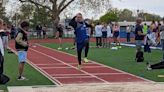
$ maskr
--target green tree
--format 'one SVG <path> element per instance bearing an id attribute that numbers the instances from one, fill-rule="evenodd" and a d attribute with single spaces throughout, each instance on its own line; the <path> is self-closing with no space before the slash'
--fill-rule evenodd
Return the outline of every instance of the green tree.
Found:
<path id="1" fill-rule="evenodd" d="M 6 15 L 5 9 L 6 11 L 5 4 L 9 1 L 7 0 L 0 0 L 0 19 L 1 17 L 4 21 L 5 22 L 8 24 L 10 24 L 10 23 L 9 19 Z"/>
<path id="2" fill-rule="evenodd" d="M 133 12 L 132 11 L 128 9 L 125 9 L 121 11 L 119 17 L 119 21 L 125 21 L 123 20 L 130 21 L 134 21 L 135 17 L 134 19 Z"/>
<path id="3" fill-rule="evenodd" d="M 30 18 L 31 18 L 34 11 L 34 6 L 30 4 L 23 4 L 22 6 L 21 4 L 20 10 L 20 14 L 19 18 L 22 20 L 30 20 Z"/>
<path id="4" fill-rule="evenodd" d="M 31 21 L 33 25 L 33 27 L 36 27 L 38 23 L 43 24 L 50 25 L 51 23 L 51 18 L 48 16 L 47 11 L 45 8 L 39 8 L 41 9 L 35 8 L 35 10 L 33 14 L 33 19 L 32 17 Z M 39 10 L 39 11 L 38 12 L 38 10 Z"/>
<path id="5" fill-rule="evenodd" d="M 145 21 L 153 21 L 153 20 L 157 21 L 161 20 L 161 16 L 154 14 L 141 12 L 140 14 L 139 12 L 139 17 L 143 18 Z"/>
<path id="6" fill-rule="evenodd" d="M 119 10 L 115 8 L 116 9 L 113 9 L 109 10 L 106 14 L 100 17 L 100 21 L 102 22 L 106 22 L 117 21 L 119 20 L 119 16 L 120 12 Z"/>
<path id="7" fill-rule="evenodd" d="M 23 3 L 27 3 L 26 2 L 33 4 L 37 7 L 41 7 L 46 9 L 47 11 L 47 15 L 48 13 L 50 17 L 54 24 L 54 28 L 57 28 L 55 27 L 59 22 L 59 15 L 70 5 L 80 7 L 80 9 L 84 9 L 87 10 L 91 9 L 97 11 L 101 9 L 102 8 L 108 10 L 108 8 L 111 8 L 108 6 L 112 6 L 110 4 L 110 0 L 17 0 Z"/>

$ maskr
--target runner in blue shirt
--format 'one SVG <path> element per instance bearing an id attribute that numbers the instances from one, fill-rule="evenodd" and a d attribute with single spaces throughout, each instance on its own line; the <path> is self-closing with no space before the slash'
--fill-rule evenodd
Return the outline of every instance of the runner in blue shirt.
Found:
<path id="1" fill-rule="evenodd" d="M 81 13 L 78 13 L 75 18 L 74 17 L 70 23 L 70 27 L 71 26 L 74 28 L 75 32 L 74 31 L 75 35 L 76 46 L 77 48 L 78 60 L 79 64 L 78 62 L 78 69 L 81 69 L 81 63 L 82 59 L 81 58 L 82 51 L 85 47 L 85 55 L 84 62 L 87 63 L 88 61 L 87 57 L 89 49 L 89 38 L 87 34 L 87 27 L 89 26 L 88 24 L 84 22 L 83 17 Z"/>

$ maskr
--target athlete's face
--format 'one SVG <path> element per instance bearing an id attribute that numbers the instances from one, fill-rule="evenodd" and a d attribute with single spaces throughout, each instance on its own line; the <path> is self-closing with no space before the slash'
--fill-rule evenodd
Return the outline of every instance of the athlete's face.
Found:
<path id="1" fill-rule="evenodd" d="M 78 22 L 82 22 L 83 20 L 83 18 L 81 14 L 77 14 L 76 17 L 76 21 Z"/>

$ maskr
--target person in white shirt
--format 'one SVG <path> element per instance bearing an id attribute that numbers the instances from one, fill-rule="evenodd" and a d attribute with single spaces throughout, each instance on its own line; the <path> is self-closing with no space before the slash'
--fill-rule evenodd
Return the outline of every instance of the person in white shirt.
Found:
<path id="1" fill-rule="evenodd" d="M 110 47 L 110 42 L 111 44 L 110 39 L 111 38 L 113 37 L 112 31 L 110 25 L 108 25 L 107 28 L 107 39 L 108 47 Z"/>
<path id="2" fill-rule="evenodd" d="M 163 58 L 161 62 L 151 65 L 148 63 L 147 70 L 160 69 L 164 69 L 164 17 L 163 19 L 162 22 L 163 20 L 163 25 L 161 25 L 160 30 L 161 44 L 162 48 Z"/>
<path id="3" fill-rule="evenodd" d="M 130 42 L 130 38 L 131 28 L 129 24 L 126 28 L 127 38 L 127 42 Z"/>
<path id="4" fill-rule="evenodd" d="M 1 36 L 4 48 L 6 51 L 8 48 L 8 39 L 9 37 L 8 36 L 9 30 L 6 23 L 3 23 L 3 30 L 5 31 L 1 32 Z"/>
<path id="5" fill-rule="evenodd" d="M 95 25 L 95 31 L 96 41 L 96 45 L 97 47 L 101 47 L 102 45 L 102 25 L 100 23 L 97 23 L 96 27 Z"/>
<path id="6" fill-rule="evenodd" d="M 4 50 L 3 43 L 1 38 L 1 34 L 0 36 L 0 75 L 4 74 L 3 73 L 3 69 L 4 55 Z M 0 19 L 0 32 L 1 32 L 5 31 L 3 29 L 3 21 L 4 20 Z"/>
<path id="7" fill-rule="evenodd" d="M 160 28 L 160 36 L 162 49 L 163 55 L 163 62 L 164 60 L 164 17 L 163 20 L 163 24 Z"/>

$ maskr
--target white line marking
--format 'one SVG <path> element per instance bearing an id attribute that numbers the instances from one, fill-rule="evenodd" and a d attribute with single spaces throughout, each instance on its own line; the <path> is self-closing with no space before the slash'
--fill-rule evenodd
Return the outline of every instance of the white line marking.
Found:
<path id="1" fill-rule="evenodd" d="M 77 68 L 76 67 L 66 63 L 61 60 L 58 59 L 46 54 L 39 51 L 35 50 L 31 48 L 30 49 L 32 50 L 46 56 L 60 62 L 73 68 L 77 70 L 79 69 Z M 89 75 L 102 81 L 102 82 L 109 83 L 109 82 L 94 75 L 87 72 L 83 70 L 79 70 L 82 72 Z"/>
<path id="2" fill-rule="evenodd" d="M 45 66 L 43 65 L 47 66 L 58 65 L 65 65 L 60 63 L 55 63 L 53 64 L 36 64 L 34 65 L 41 66 Z"/>
<path id="3" fill-rule="evenodd" d="M 82 79 L 80 78 L 93 78 L 97 79 L 97 78 L 90 76 L 70 76 L 68 77 L 55 77 L 56 79 L 60 78 L 61 79 L 69 79 L 74 78 L 72 79 L 77 78 L 78 80 L 78 78 Z"/>
<path id="4" fill-rule="evenodd" d="M 115 68 L 102 64 L 95 62 L 97 61 L 90 60 L 92 63 L 100 65 L 108 68 L 111 69 L 121 72 L 122 72 L 135 77 L 138 78 L 139 78 L 146 81 L 153 83 L 156 83 L 154 81 L 143 78 L 129 73 Z M 36 45 L 43 47 L 44 48 L 45 48 L 58 52 L 69 55 L 74 57 L 78 57 L 75 55 L 71 54 L 61 51 L 57 51 L 59 50 L 54 49 L 44 46 L 43 46 L 39 44 Z"/>
<path id="5" fill-rule="evenodd" d="M 51 74 L 51 76 L 85 76 L 87 74 Z M 121 75 L 122 74 L 122 75 L 127 73 L 92 73 L 94 75 L 101 75 L 99 76 L 104 75 Z"/>
<path id="6" fill-rule="evenodd" d="M 67 68 L 65 69 L 69 68 L 73 68 L 71 67 L 67 67 L 69 66 L 65 67 L 62 67 L 58 66 L 60 67 L 53 66 L 55 67 L 51 67 L 45 66 L 47 67 L 41 66 L 39 66 L 43 69 L 53 69 L 58 68 L 56 69 L 61 68 L 61 69 L 64 68 L 62 69 Z M 99 66 L 83 66 L 82 69 L 87 68 L 105 68 L 107 67 Z"/>
<path id="7" fill-rule="evenodd" d="M 39 68 L 46 69 L 64 69 L 73 68 L 71 67 L 41 67 Z"/>

